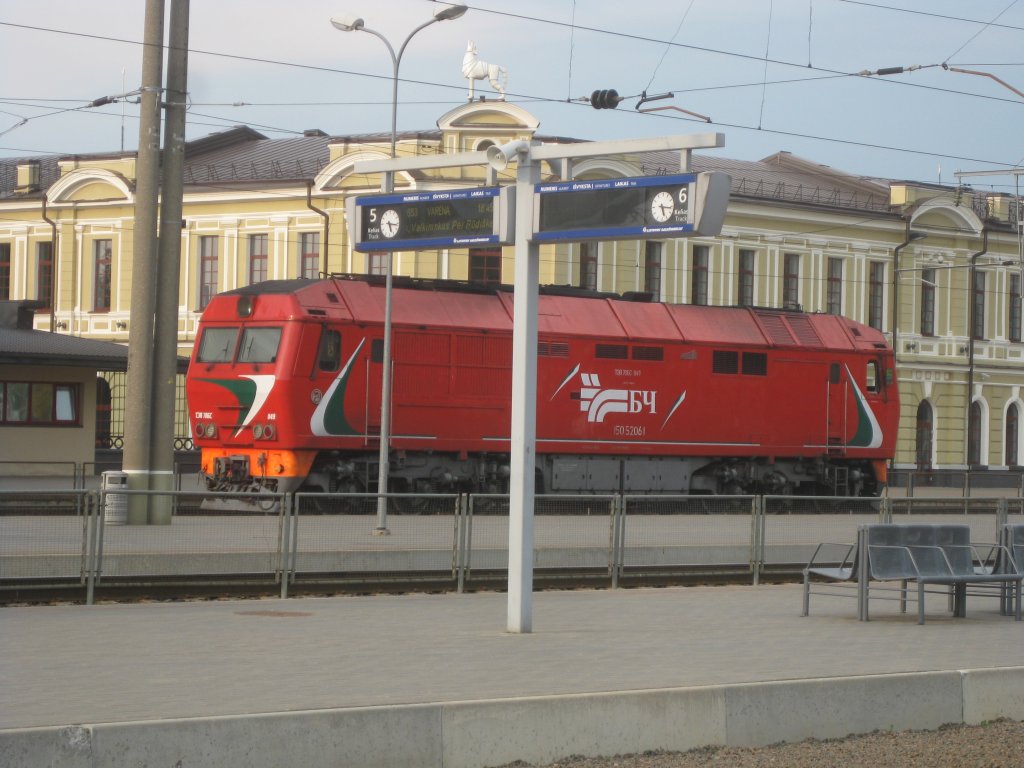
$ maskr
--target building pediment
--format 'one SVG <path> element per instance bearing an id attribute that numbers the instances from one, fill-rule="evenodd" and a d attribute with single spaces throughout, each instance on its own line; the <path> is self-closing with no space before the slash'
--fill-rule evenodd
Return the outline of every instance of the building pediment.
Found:
<path id="1" fill-rule="evenodd" d="M 362 149 L 339 157 L 327 164 L 315 177 L 314 186 L 316 190 L 354 188 L 362 189 L 375 186 L 374 177 L 370 177 L 365 174 L 355 174 L 354 167 L 357 163 L 372 160 L 384 160 L 390 157 L 389 152 Z M 414 184 L 419 175 L 408 172 L 397 172 L 396 177 L 396 186 L 400 186 L 404 182 L 409 185 Z"/>
<path id="2" fill-rule="evenodd" d="M 455 131 L 463 132 L 469 129 L 488 131 L 506 131 L 514 129 L 532 134 L 540 125 L 539 120 L 525 109 L 511 103 L 496 101 L 481 101 L 468 103 L 455 108 L 441 116 L 436 123 L 441 132 Z"/>
<path id="3" fill-rule="evenodd" d="M 129 202 L 133 201 L 134 186 L 122 175 L 106 169 L 90 168 L 80 168 L 65 173 L 47 190 L 47 197 L 51 203 L 63 203 L 119 200 Z"/>

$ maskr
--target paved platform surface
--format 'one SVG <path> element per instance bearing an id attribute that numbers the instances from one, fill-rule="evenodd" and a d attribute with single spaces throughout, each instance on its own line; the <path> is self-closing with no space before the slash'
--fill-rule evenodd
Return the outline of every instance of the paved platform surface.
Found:
<path id="1" fill-rule="evenodd" d="M 949 617 L 943 595 L 929 597 L 927 623 L 918 627 L 914 613 L 899 615 L 896 604 L 872 601 L 872 622 L 857 622 L 854 599 L 813 596 L 810 617 L 800 618 L 801 590 L 799 584 L 546 592 L 534 594 L 533 633 L 512 635 L 506 631 L 507 596 L 501 593 L 382 596 L 0 608 L 0 729 L 141 721 L 622 691 L 631 691 L 823 678 L 1024 666 L 1024 624 L 998 614 L 995 599 L 970 598 L 965 620 Z"/>

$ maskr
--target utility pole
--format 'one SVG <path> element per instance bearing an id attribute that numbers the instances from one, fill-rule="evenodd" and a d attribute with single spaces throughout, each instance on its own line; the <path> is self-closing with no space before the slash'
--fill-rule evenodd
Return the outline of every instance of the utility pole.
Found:
<path id="1" fill-rule="evenodd" d="M 148 490 L 150 486 L 152 359 L 156 278 L 158 189 L 160 169 L 160 143 L 164 0 L 146 0 L 141 92 L 139 145 L 137 150 L 130 318 L 125 415 L 125 441 L 123 464 L 129 490 Z M 148 497 L 132 495 L 128 499 L 127 523 L 145 525 L 148 521 Z"/>
<path id="2" fill-rule="evenodd" d="M 176 389 L 180 256 L 181 251 L 183 176 L 186 118 L 188 41 L 189 33 L 189 0 L 171 0 L 165 101 L 166 113 L 161 191 L 152 391 L 152 429 L 150 437 L 150 489 L 173 491 L 174 460 L 173 445 Z M 172 517 L 171 496 L 161 495 L 150 498 L 148 520 L 149 524 L 170 524 Z"/>

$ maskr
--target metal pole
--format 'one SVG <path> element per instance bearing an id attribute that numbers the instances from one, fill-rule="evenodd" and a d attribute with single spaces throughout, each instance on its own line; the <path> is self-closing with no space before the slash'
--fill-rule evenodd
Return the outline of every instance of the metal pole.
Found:
<path id="1" fill-rule="evenodd" d="M 151 427 L 152 358 L 156 277 L 158 188 L 160 168 L 160 103 L 162 76 L 164 0 L 146 0 L 142 77 L 139 144 L 136 163 L 136 191 L 132 264 L 130 323 L 125 408 L 125 441 L 123 465 L 130 490 L 149 490 Z M 144 524 L 148 522 L 147 497 L 143 494 L 132 494 L 128 501 L 127 523 Z"/>
<path id="2" fill-rule="evenodd" d="M 377 524 L 374 532 L 378 535 L 388 535 L 387 518 L 391 422 L 392 366 L 392 310 L 393 288 L 393 253 L 389 250 L 386 255 L 385 303 L 383 335 L 381 412 L 379 446 L 378 469 Z M 426 27 L 436 23 L 439 19 L 433 18 L 417 27 L 406 37 L 397 54 L 388 40 L 378 32 L 363 26 L 359 29 L 375 36 L 384 43 L 391 57 L 393 66 L 392 87 L 392 106 L 390 148 L 390 157 L 396 158 L 397 134 L 398 79 L 402 55 L 413 36 Z M 388 193 L 394 192 L 394 171 L 386 171 L 383 176 L 382 191 Z"/>
<path id="3" fill-rule="evenodd" d="M 151 399 L 153 415 L 150 449 L 150 489 L 173 491 L 173 447 L 176 394 L 179 284 L 183 197 L 183 173 L 185 140 L 189 22 L 189 0 L 172 0 L 169 34 L 165 129 L 160 217 L 154 344 L 154 368 Z M 172 519 L 172 498 L 169 494 L 151 497 L 147 520 L 151 524 L 170 524 Z"/>
<path id="4" fill-rule="evenodd" d="M 539 283 L 539 245 L 532 241 L 534 187 L 540 180 L 539 164 L 528 153 L 519 153 L 517 164 L 513 320 L 510 485 L 509 553 L 507 631 L 514 633 L 532 633 L 532 609 L 535 481 L 536 469 L 536 404 Z"/>

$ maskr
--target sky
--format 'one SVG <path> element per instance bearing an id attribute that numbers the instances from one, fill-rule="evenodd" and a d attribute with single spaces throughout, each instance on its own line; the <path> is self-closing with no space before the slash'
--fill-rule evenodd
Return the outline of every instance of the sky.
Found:
<path id="1" fill-rule="evenodd" d="M 605 140 L 715 132 L 726 135 L 720 156 L 753 161 L 784 151 L 859 176 L 955 184 L 955 171 L 1003 170 L 1024 164 L 1024 95 L 1024 45 L 1024 0 L 631 0 L 470 0 L 464 17 L 430 25 L 410 38 L 399 67 L 398 131 L 434 129 L 440 115 L 467 101 L 467 81 L 460 70 L 468 42 L 474 40 L 481 60 L 507 68 L 507 99 L 540 119 L 539 134 Z M 247 124 L 272 139 L 293 136 L 313 127 L 337 136 L 390 130 L 392 63 L 384 42 L 365 32 L 341 32 L 330 25 L 331 16 L 356 15 L 398 49 L 410 33 L 444 5 L 429 0 L 191 0 L 188 139 Z M 133 150 L 138 144 L 138 106 L 127 101 L 89 109 L 89 102 L 140 87 L 145 0 L 0 0 L 0 157 L 79 154 Z M 625 98 L 615 110 L 593 110 L 588 97 L 597 89 L 614 89 Z M 1015 192 L 1014 176 L 1004 174 L 967 179 L 973 187 Z M 887 67 L 921 68 L 885 76 L 856 74 Z M 498 98 L 487 80 L 476 80 L 476 97 Z M 639 104 L 642 93 L 674 96 Z"/>

